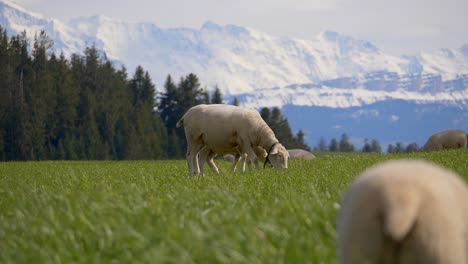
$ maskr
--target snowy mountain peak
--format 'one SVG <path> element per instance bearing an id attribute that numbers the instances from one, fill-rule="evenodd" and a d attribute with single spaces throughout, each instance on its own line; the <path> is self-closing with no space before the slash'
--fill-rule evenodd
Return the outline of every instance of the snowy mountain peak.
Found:
<path id="1" fill-rule="evenodd" d="M 32 31 L 37 31 L 45 27 L 50 27 L 52 23 L 52 19 L 46 19 L 42 17 L 42 15 L 30 12 L 21 7 L 15 3 L 10 1 L 2 1 L 0 4 L 0 22 L 3 27 L 8 27 L 16 31 L 21 32 L 24 30 L 32 29 Z"/>
<path id="2" fill-rule="evenodd" d="M 201 30 L 204 31 L 202 30 L 211 31 L 221 31 L 222 29 L 223 28 L 219 25 L 211 21 L 207 21 L 202 25 Z"/>
<path id="3" fill-rule="evenodd" d="M 100 15 L 92 15 L 94 16 L 86 17 L 82 17 L 71 19 L 68 23 L 69 26 L 75 29 L 84 34 L 87 34 L 91 36 L 95 36 L 98 35 L 99 31 L 101 28 L 106 26 L 106 23 L 112 22 L 113 20 L 107 17 Z"/>
<path id="4" fill-rule="evenodd" d="M 8 12 L 11 14 L 20 14 L 21 16 L 25 15 L 35 17 L 40 19 L 44 19 L 44 17 L 40 14 L 29 11 L 25 9 L 24 8 L 14 1 L 8 0 L 3 0 L 1 1 L 0 2 L 0 12 L 4 14 L 6 13 L 4 12 Z"/>
<path id="5" fill-rule="evenodd" d="M 86 46 L 94 45 L 105 53 L 109 59 L 123 63 L 129 70 L 141 65 L 150 72 L 158 88 L 162 86 L 167 75 L 180 76 L 195 73 L 209 90 L 217 84 L 225 95 L 231 95 L 251 93 L 257 90 L 303 84 L 315 87 L 319 84 L 332 84 L 338 87 L 352 89 L 359 87 L 387 87 L 383 85 L 399 76 L 404 79 L 406 75 L 434 75 L 433 82 L 441 84 L 442 80 L 453 79 L 468 73 L 468 44 L 458 49 L 444 49 L 430 53 L 423 52 L 412 56 L 395 56 L 382 52 L 371 42 L 329 30 L 323 32 L 311 40 L 272 36 L 254 29 L 235 25 L 220 25 L 210 21 L 205 22 L 200 29 L 186 28 L 163 29 L 152 23 L 129 22 L 99 15 L 71 20 L 67 24 L 53 19 L 47 19 L 26 10 L 8 0 L 0 0 L 0 22 L 10 35 L 17 34 L 25 30 L 31 39 L 38 30 L 44 30 L 55 42 L 56 52 L 63 52 L 67 56 L 73 53 L 82 53 Z M 400 87 L 412 87 L 403 83 Z M 394 82 L 390 87 L 397 87 Z"/>
<path id="6" fill-rule="evenodd" d="M 215 23 L 211 21 L 206 21 L 202 26 L 200 31 L 203 33 L 215 33 L 229 35 L 232 37 L 240 37 L 244 35 L 249 35 L 250 31 L 247 28 L 239 26 L 233 25 L 228 25 L 222 26 Z"/>
<path id="7" fill-rule="evenodd" d="M 319 34 L 317 38 L 322 41 L 332 43 L 336 43 L 339 47 L 341 52 L 345 54 L 352 51 L 356 51 L 372 53 L 378 53 L 379 51 L 377 47 L 372 43 L 368 41 L 357 39 L 351 36 L 346 35 L 333 31 L 328 30 Z"/>

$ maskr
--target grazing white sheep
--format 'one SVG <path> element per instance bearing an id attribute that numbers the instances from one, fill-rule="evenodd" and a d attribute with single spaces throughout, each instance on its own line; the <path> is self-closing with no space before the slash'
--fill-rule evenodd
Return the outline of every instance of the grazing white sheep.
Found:
<path id="1" fill-rule="evenodd" d="M 425 151 L 432 151 L 445 149 L 462 148 L 466 148 L 467 146 L 468 137 L 463 130 L 447 130 L 431 135 L 425 145 L 424 148 Z"/>
<path id="2" fill-rule="evenodd" d="M 462 264 L 468 263 L 468 188 L 462 179 L 454 173 L 426 161 L 399 160 L 385 162 L 367 170 L 353 183 L 344 196 L 337 221 L 338 253 L 341 264 L 363 263 Z"/>
<path id="3" fill-rule="evenodd" d="M 241 169 L 244 173 L 246 163 L 251 171 L 252 169 L 252 161 L 248 158 L 246 154 L 241 154 L 237 148 L 235 155 L 231 154 L 226 154 L 222 157 L 226 161 L 234 162 L 231 168 L 231 171 L 236 171 L 237 166 L 237 162 L 241 161 Z M 199 152 L 199 158 L 198 156 L 199 161 L 200 173 L 203 174 L 205 160 L 207 162 L 213 172 L 220 173 L 213 159 L 217 154 L 211 150 L 205 147 Z M 264 162 L 267 156 L 266 150 L 261 147 L 257 146 L 253 148 L 258 160 L 254 161 L 258 163 L 258 161 Z"/>
<path id="4" fill-rule="evenodd" d="M 287 150 L 288 152 L 291 160 L 292 159 L 298 159 L 307 160 L 311 160 L 317 158 L 311 152 L 301 149 L 289 149 Z"/>
<path id="5" fill-rule="evenodd" d="M 240 152 L 242 154 L 246 153 L 250 159 L 255 162 L 257 158 L 252 146 L 259 146 L 267 150 L 268 154 L 266 161 L 270 161 L 273 166 L 277 168 L 287 168 L 288 153 L 276 138 L 273 132 L 264 121 L 256 110 L 229 105 L 219 104 L 211 105 L 198 105 L 193 107 L 188 110 L 177 124 L 177 127 L 184 126 L 187 142 L 187 161 L 190 175 L 198 175 L 200 171 L 197 155 L 204 146 L 217 154 L 223 154 Z"/>
<path id="6" fill-rule="evenodd" d="M 234 162 L 235 158 L 235 155 L 231 154 L 224 154 L 223 156 L 223 160 L 226 161 L 230 162 Z"/>

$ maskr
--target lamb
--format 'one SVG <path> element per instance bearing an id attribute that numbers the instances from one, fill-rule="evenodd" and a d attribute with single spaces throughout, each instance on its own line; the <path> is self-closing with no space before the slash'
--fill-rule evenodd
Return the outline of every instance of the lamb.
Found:
<path id="1" fill-rule="evenodd" d="M 252 161 L 248 158 L 246 154 L 241 154 L 237 149 L 237 153 L 233 154 L 225 154 L 223 158 L 227 161 L 233 162 L 231 169 L 232 172 L 236 171 L 238 161 L 241 161 L 241 169 L 244 173 L 246 163 L 251 171 L 252 169 Z M 203 174 L 203 167 L 205 160 L 207 162 L 213 172 L 220 173 L 216 165 L 213 160 L 216 155 L 216 153 L 211 150 L 207 148 L 203 148 L 199 153 L 199 161 L 200 173 Z M 264 162 L 267 156 L 266 150 L 261 147 L 257 146 L 253 148 L 256 155 L 258 159 L 257 162 L 258 164 L 258 160 Z"/>
<path id="2" fill-rule="evenodd" d="M 434 134 L 430 136 L 424 147 L 424 151 L 432 151 L 446 149 L 459 148 L 463 148 L 467 147 L 467 143 L 468 139 L 467 136 L 463 130 L 455 130 L 447 130 Z"/>
<path id="3" fill-rule="evenodd" d="M 290 159 L 295 159 L 310 160 L 315 159 L 315 154 L 314 156 L 311 152 L 301 149 L 289 149 L 287 150 L 290 156 Z"/>
<path id="4" fill-rule="evenodd" d="M 455 264 L 468 263 L 468 188 L 465 182 L 453 172 L 426 161 L 408 160 L 386 161 L 367 170 L 352 184 L 344 196 L 337 220 L 338 253 L 341 264 L 356 263 L 402 263 Z"/>
<path id="5" fill-rule="evenodd" d="M 285 148 L 276 138 L 272 130 L 268 126 L 257 111 L 253 109 L 248 109 L 236 106 L 220 104 L 206 105 L 202 104 L 190 108 L 178 122 L 177 127 L 184 126 L 187 142 L 187 161 L 190 175 L 198 175 L 200 171 L 197 155 L 203 147 L 207 148 L 218 154 L 234 153 L 239 152 L 243 154 L 245 153 L 255 162 L 257 158 L 252 146 L 260 146 L 268 151 L 266 162 L 270 162 L 276 168 L 287 168 L 288 159 L 289 155 Z M 258 161 L 256 166 L 259 167 Z"/>

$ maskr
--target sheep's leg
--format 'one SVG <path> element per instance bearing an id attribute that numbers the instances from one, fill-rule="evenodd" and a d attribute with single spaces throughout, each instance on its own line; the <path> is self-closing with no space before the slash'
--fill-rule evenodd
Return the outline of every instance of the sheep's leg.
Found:
<path id="1" fill-rule="evenodd" d="M 193 174 L 193 167 L 192 160 L 190 155 L 191 151 L 191 141 L 189 137 L 186 137 L 187 141 L 187 146 L 186 159 L 188 167 L 189 172 L 189 176 L 192 176 Z M 187 134 L 187 131 L 186 132 Z"/>
<path id="2" fill-rule="evenodd" d="M 200 150 L 200 151 L 198 154 L 199 166 L 200 170 L 200 174 L 204 175 L 204 166 L 205 162 L 207 162 L 213 172 L 219 174 L 219 170 L 214 162 L 213 158 L 216 156 L 216 152 L 215 154 L 212 150 L 208 149 L 206 145 Z"/>
<path id="3" fill-rule="evenodd" d="M 207 158 L 208 165 L 209 165 L 212 171 L 218 174 L 219 174 L 219 170 L 214 162 L 213 158 L 216 156 L 216 155 L 217 154 L 212 151 L 211 150 Z"/>
<path id="4" fill-rule="evenodd" d="M 192 156 L 193 159 L 192 160 L 194 168 L 194 173 L 193 175 L 195 176 L 200 174 L 200 170 L 198 156 L 198 152 L 199 152 L 201 148 L 196 150 L 197 151 L 196 154 Z"/>
<path id="5" fill-rule="evenodd" d="M 208 156 L 210 152 L 210 150 L 205 146 L 199 151 L 198 156 L 199 166 L 200 170 L 200 174 L 202 174 L 203 176 L 204 170 L 204 164 L 207 159 Z"/>
<path id="6" fill-rule="evenodd" d="M 193 145 L 189 148 L 188 149 L 187 154 L 187 158 L 189 165 L 189 170 L 190 176 L 195 176 L 200 174 L 200 169 L 198 159 L 198 154 L 203 147 L 203 145 L 201 144 L 191 144 Z"/>
<path id="7" fill-rule="evenodd" d="M 234 157 L 233 166 L 232 164 L 231 171 L 234 172 L 236 171 L 238 161 L 241 159 L 241 155 L 238 153 L 236 153 Z"/>
<path id="8" fill-rule="evenodd" d="M 247 157 L 245 158 L 249 158 L 251 161 L 255 162 L 258 162 L 258 160 L 257 156 L 254 151 L 252 147 L 248 144 L 243 143 L 238 145 L 240 145 L 239 151 L 240 149 L 240 153 L 247 154 Z M 245 159 L 244 161 L 244 171 L 245 169 Z"/>
<path id="9" fill-rule="evenodd" d="M 241 171 L 244 172 L 245 172 L 246 162 L 248 162 L 248 158 L 246 153 L 242 153 L 244 154 L 241 154 Z"/>

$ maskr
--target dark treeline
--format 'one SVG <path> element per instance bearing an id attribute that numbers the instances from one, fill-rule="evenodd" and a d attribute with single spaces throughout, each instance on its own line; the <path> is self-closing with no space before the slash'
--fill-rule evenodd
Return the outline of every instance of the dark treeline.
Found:
<path id="1" fill-rule="evenodd" d="M 336 138 L 331 139 L 330 143 L 328 145 L 325 139 L 322 136 L 314 150 L 322 151 L 343 152 L 354 152 L 356 151 L 368 153 L 382 153 L 382 148 L 378 140 L 373 139 L 369 143 L 369 139 L 365 139 L 362 149 L 356 149 L 354 145 L 350 142 L 347 134 L 343 133 L 339 142 Z M 416 143 L 411 143 L 406 146 L 402 143 L 399 142 L 394 145 L 393 144 L 389 144 L 387 149 L 387 153 L 411 153 L 421 151 Z"/>
<path id="2" fill-rule="evenodd" d="M 421 150 L 416 143 L 411 143 L 406 146 L 402 143 L 398 142 L 394 144 L 396 145 L 390 144 L 388 145 L 387 149 L 387 153 L 411 153 L 419 151 L 421 151 Z"/>
<path id="3" fill-rule="evenodd" d="M 330 143 L 327 146 L 326 140 L 322 137 L 321 137 L 319 142 L 317 146 L 316 145 L 315 150 L 323 151 L 342 152 L 352 152 L 356 150 L 354 145 L 349 141 L 349 136 L 345 133 L 343 133 L 339 142 L 336 138 L 331 139 Z M 376 140 L 372 141 L 376 143 L 374 151 L 368 151 L 371 152 L 379 152 L 381 151 L 377 151 L 377 144 L 380 150 L 380 146 Z"/>
<path id="4" fill-rule="evenodd" d="M 156 89 L 148 73 L 142 67 L 138 67 L 129 79 L 126 68 L 115 69 L 112 63 L 94 47 L 85 48 L 84 55 L 73 54 L 69 59 L 53 54 L 53 43 L 44 32 L 36 35 L 31 47 L 25 33 L 9 38 L 5 30 L 0 25 L 0 160 L 97 159 L 163 159 L 184 157 L 185 149 L 185 137 L 183 129 L 175 129 L 175 124 L 190 107 L 202 103 L 222 103 L 222 95 L 219 88 L 215 87 L 212 95 L 201 87 L 197 76 L 192 74 L 182 77 L 176 83 L 169 74 L 166 80 L 163 92 L 156 94 Z M 273 109 L 269 124 L 281 131 L 281 140 L 295 146 L 305 145 L 303 132 L 293 137 L 286 119 L 282 116 L 280 111 Z M 233 104 L 239 104 L 235 98 Z"/>
<path id="5" fill-rule="evenodd" d="M 153 109 L 155 88 L 147 72 L 139 66 L 129 81 L 125 67 L 118 70 L 93 47 L 86 48 L 83 56 L 74 55 L 68 60 L 62 55 L 58 57 L 52 52 L 53 44 L 44 32 L 36 35 L 30 53 L 28 40 L 25 33 L 8 38 L 5 30 L 0 28 L 0 92 L 1 96 L 0 111 L 0 138 L 1 142 L 0 155 L 1 160 L 89 159 L 120 159 L 167 158 L 166 150 L 167 135 L 163 123 Z"/>

